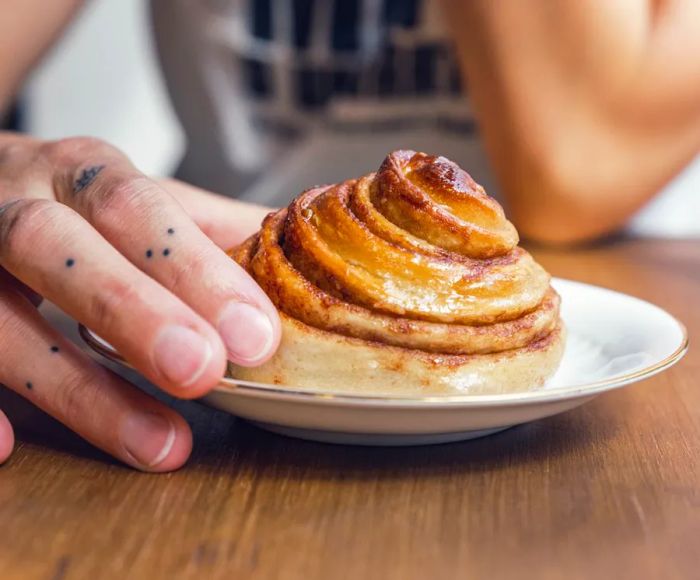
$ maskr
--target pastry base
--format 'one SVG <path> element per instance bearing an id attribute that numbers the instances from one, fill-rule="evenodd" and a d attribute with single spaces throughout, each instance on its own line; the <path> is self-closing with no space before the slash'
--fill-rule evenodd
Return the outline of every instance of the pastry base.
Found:
<path id="1" fill-rule="evenodd" d="M 491 354 L 455 355 L 432 353 L 414 349 L 408 349 L 331 333 L 312 327 L 281 313 L 283 335 L 280 347 L 271 360 L 256 368 L 247 368 L 229 363 L 229 373 L 233 378 L 328 393 L 401 397 L 414 397 L 477 394 L 497 394 L 530 391 L 539 387 L 556 371 L 564 351 L 565 330 L 561 322 L 546 336 L 523 347 Z"/>

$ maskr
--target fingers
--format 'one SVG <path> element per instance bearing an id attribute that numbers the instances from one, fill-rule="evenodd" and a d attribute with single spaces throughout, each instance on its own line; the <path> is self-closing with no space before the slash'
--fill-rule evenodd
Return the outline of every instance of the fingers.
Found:
<path id="1" fill-rule="evenodd" d="M 248 237 L 258 231 L 262 221 L 273 209 L 268 207 L 242 202 L 209 192 L 174 179 L 162 179 L 157 182 L 181 204 L 186 212 L 206 235 L 218 246 L 224 250 L 228 250 L 242 242 Z"/>
<path id="2" fill-rule="evenodd" d="M 0 465 L 8 459 L 12 452 L 14 445 L 14 436 L 12 428 L 7 418 L 0 409 Z"/>
<path id="3" fill-rule="evenodd" d="M 179 299 L 133 265 L 113 248 L 84 220 L 68 207 L 51 201 L 22 199 L 0 212 L 0 264 L 10 273 L 107 339 L 141 372 L 152 381 L 177 396 L 188 398 L 200 396 L 219 381 L 225 369 L 225 350 L 220 338 L 212 326 Z"/>
<path id="4" fill-rule="evenodd" d="M 93 444 L 126 463 L 142 470 L 162 472 L 176 469 L 185 462 L 191 452 L 191 432 L 185 421 L 176 413 L 92 361 L 74 345 L 65 339 L 49 326 L 27 300 L 12 290 L 0 288 L 0 351 L 4 354 L 0 359 L 0 380 L 8 386 L 48 413 Z M 0 414 L 0 461 L 9 454 L 12 444 L 12 433 L 5 417 Z"/>
<path id="5" fill-rule="evenodd" d="M 276 309 L 251 277 L 210 240 L 190 218 L 179 203 L 161 187 L 135 170 L 127 160 L 110 148 L 79 141 L 59 143 L 49 155 L 58 168 L 55 186 L 57 196 L 64 203 L 72 207 L 94 226 L 106 239 L 135 265 L 196 310 L 218 331 L 227 349 L 228 358 L 241 365 L 257 365 L 271 356 L 276 349 L 280 338 L 280 326 Z"/>
<path id="6" fill-rule="evenodd" d="M 0 285 L 11 287 L 25 296 L 36 307 L 40 306 L 43 300 L 42 297 L 27 286 L 9 274 L 4 268 L 0 268 Z"/>

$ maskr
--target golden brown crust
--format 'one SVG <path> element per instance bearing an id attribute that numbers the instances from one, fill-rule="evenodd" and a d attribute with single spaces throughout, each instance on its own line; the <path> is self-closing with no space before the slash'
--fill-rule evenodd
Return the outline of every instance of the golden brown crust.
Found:
<path id="1" fill-rule="evenodd" d="M 481 356 L 499 364 L 516 357 L 520 367 L 546 351 L 549 364 L 541 367 L 540 375 L 553 372 L 552 362 L 560 356 L 563 340 L 559 318 L 559 297 L 549 285 L 549 275 L 518 245 L 517 233 L 497 203 L 461 169 L 448 160 L 406 150 L 390 154 L 377 173 L 339 184 L 309 189 L 296 198 L 288 208 L 267 216 L 260 231 L 230 253 L 251 274 L 281 311 L 289 334 L 320 346 L 314 328 L 333 338 L 333 345 L 349 344 L 342 340 L 359 341 L 366 346 L 354 348 L 353 352 L 384 351 L 380 358 L 397 367 L 409 351 L 417 362 L 439 358 L 441 371 L 450 374 L 447 369 L 490 368 Z M 307 348 L 283 341 L 282 352 L 272 361 L 277 379 L 284 374 L 278 363 L 292 356 L 310 356 Z M 308 385 L 298 371 L 286 376 Z M 500 370 L 492 376 L 506 376 Z M 270 373 L 258 370 L 259 377 Z"/>
<path id="2" fill-rule="evenodd" d="M 411 151 L 398 151 L 387 156 L 378 173 L 372 190 L 371 201 L 386 218 L 401 228 L 438 247 L 474 258 L 487 258 L 506 254 L 518 244 L 518 235 L 514 227 L 506 218 L 500 205 L 493 199 L 464 171 L 454 163 L 443 157 L 437 157 Z"/>
<path id="3" fill-rule="evenodd" d="M 273 240 L 281 235 L 285 214 L 285 209 L 269 218 L 262 233 L 252 237 L 238 248 L 234 257 L 243 267 L 251 271 L 260 285 L 283 312 L 309 325 L 347 336 L 432 352 L 455 354 L 487 353 L 522 347 L 551 331 L 558 320 L 559 296 L 550 288 L 538 308 L 513 320 L 486 325 L 471 325 L 440 323 L 387 315 L 343 300 L 324 291 L 304 277 L 286 258 L 280 245 L 264 240 L 263 249 L 258 250 L 259 235 L 268 236 Z"/>
<path id="4" fill-rule="evenodd" d="M 286 215 L 280 239 L 285 254 L 294 267 L 319 288 L 347 302 L 362 305 L 376 311 L 411 318 L 451 323 L 486 324 L 515 318 L 537 307 L 549 288 L 549 276 L 524 250 L 516 247 L 506 254 L 484 259 L 474 259 L 442 249 L 423 252 L 416 246 L 415 237 L 386 239 L 375 233 L 350 210 L 350 197 L 355 195 L 361 181 L 347 181 L 331 188 L 307 190 L 292 202 Z M 274 227 L 269 223 L 264 225 L 261 237 L 264 247 L 271 238 L 265 235 L 265 230 Z"/>

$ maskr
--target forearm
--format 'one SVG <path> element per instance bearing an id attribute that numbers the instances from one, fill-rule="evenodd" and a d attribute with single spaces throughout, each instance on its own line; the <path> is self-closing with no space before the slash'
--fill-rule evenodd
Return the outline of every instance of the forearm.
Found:
<path id="1" fill-rule="evenodd" d="M 85 0 L 0 0 L 0 113 L 6 110 L 18 89 L 37 62 L 56 40 Z"/>
<path id="2" fill-rule="evenodd" d="M 666 2 L 662 6 L 637 0 L 610 3 L 552 2 L 500 2 L 443 0 L 489 153 L 515 220 L 529 236 L 552 241 L 570 241 L 598 236 L 620 226 L 700 150 L 700 13 L 700 5 L 692 2 Z"/>

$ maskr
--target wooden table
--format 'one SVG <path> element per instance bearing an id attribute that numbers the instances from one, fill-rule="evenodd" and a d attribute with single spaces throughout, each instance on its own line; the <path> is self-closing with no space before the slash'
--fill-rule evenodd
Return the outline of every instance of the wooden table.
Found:
<path id="1" fill-rule="evenodd" d="M 194 403 L 176 404 L 192 423 L 197 445 L 190 463 L 176 474 L 144 475 L 108 460 L 51 420 L 5 392 L 0 401 L 16 425 L 19 442 L 13 458 L 0 469 L 0 579 L 172 579 L 176 578 L 305 579 L 532 578 L 543 579 L 700 578 L 700 353 L 693 348 L 677 367 L 644 383 L 603 396 L 576 410 L 476 441 L 421 448 L 361 448 L 314 444 L 273 435 Z M 617 241 L 582 251 L 534 252 L 554 274 L 623 290 L 660 304 L 686 323 L 692 336 L 700 333 L 700 242 Z"/>

